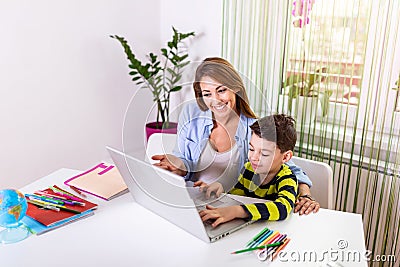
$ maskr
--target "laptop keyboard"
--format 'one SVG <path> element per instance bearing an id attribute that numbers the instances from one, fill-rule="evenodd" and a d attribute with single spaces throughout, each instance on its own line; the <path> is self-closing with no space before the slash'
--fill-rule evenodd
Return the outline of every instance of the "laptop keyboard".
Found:
<path id="1" fill-rule="evenodd" d="M 230 203 L 231 199 L 227 196 L 223 195 L 222 196 L 218 198 L 214 195 L 212 195 L 208 200 L 206 197 L 204 192 L 200 192 L 198 188 L 187 188 L 190 196 L 193 200 L 198 210 L 204 210 L 206 205 L 210 205 L 214 207 L 227 206 L 226 203 Z"/>
<path id="2" fill-rule="evenodd" d="M 210 205 L 216 207 L 218 207 L 224 204 L 225 202 L 221 200 L 210 200 L 212 199 L 207 200 L 203 200 L 195 199 L 194 201 L 196 206 L 201 206 Z"/>

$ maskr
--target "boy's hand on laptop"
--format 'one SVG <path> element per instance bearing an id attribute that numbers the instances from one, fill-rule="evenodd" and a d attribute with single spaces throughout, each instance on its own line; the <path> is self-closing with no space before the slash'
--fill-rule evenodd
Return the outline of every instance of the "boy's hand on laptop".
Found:
<path id="1" fill-rule="evenodd" d="M 206 205 L 206 210 L 203 210 L 199 212 L 199 216 L 200 215 L 203 222 L 209 221 L 213 221 L 211 224 L 212 227 L 215 227 L 222 223 L 224 223 L 232 220 L 236 218 L 247 218 L 248 216 L 244 209 L 242 207 L 237 205 L 233 206 L 218 208 L 213 207 L 210 205 Z"/>
<path id="2" fill-rule="evenodd" d="M 173 155 L 169 154 L 166 154 L 162 155 L 153 155 L 152 158 L 153 160 L 157 160 L 161 161 L 159 163 L 155 163 L 154 165 L 167 170 L 181 176 L 186 176 L 187 172 L 186 168 L 183 162 L 177 157 Z"/>

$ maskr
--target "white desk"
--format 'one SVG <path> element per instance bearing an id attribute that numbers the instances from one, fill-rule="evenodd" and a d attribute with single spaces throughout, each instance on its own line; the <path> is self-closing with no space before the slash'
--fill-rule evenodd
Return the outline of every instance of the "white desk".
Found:
<path id="1" fill-rule="evenodd" d="M 361 215 L 321 209 L 317 214 L 302 216 L 294 214 L 284 222 L 257 222 L 214 243 L 207 244 L 135 203 L 129 193 L 108 202 L 91 196 L 87 199 L 100 204 L 94 216 L 73 223 L 39 236 L 32 236 L 16 244 L 0 245 L 0 262 L 3 267 L 90 266 L 193 266 L 311 266 L 368 266 L 363 257 L 365 248 Z M 229 253 L 242 247 L 265 226 L 287 234 L 292 240 L 284 250 L 288 254 L 273 262 L 262 262 L 252 253 L 233 255 Z M 67 169 L 61 169 L 21 189 L 25 193 L 30 193 L 38 189 L 42 189 L 54 184 L 62 185 L 64 180 L 78 173 L 78 171 Z M 350 260 L 358 253 L 361 257 L 361 262 L 347 261 L 350 252 Z M 347 249 L 338 249 L 339 240 L 344 240 L 341 244 L 348 243 Z M 329 263 L 329 257 L 337 258 L 340 265 Z M 303 260 L 304 253 L 308 260 Z M 314 258 L 309 259 L 313 252 Z"/>

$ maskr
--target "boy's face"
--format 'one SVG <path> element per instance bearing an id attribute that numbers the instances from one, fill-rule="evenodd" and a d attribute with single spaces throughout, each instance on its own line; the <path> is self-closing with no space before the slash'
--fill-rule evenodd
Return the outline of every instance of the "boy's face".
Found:
<path id="1" fill-rule="evenodd" d="M 259 137 L 253 133 L 250 142 L 250 148 L 248 153 L 248 157 L 253 169 L 257 174 L 266 175 L 271 172 L 272 173 L 278 172 L 282 164 L 286 162 L 287 154 L 288 151 L 284 153 L 281 153 L 281 150 L 277 147 L 275 143 Z"/>

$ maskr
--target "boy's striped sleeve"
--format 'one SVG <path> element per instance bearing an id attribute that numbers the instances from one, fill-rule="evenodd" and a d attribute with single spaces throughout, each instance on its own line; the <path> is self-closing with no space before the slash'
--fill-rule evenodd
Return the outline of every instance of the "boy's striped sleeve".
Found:
<path id="1" fill-rule="evenodd" d="M 266 220 L 282 220 L 286 219 L 292 210 L 294 206 L 295 200 L 297 193 L 297 179 L 291 175 L 280 177 L 277 187 L 278 190 L 277 197 L 274 201 L 268 201 L 264 203 L 260 203 L 241 205 L 244 209 L 249 215 L 249 219 L 253 220 L 257 220 L 261 219 Z"/>

